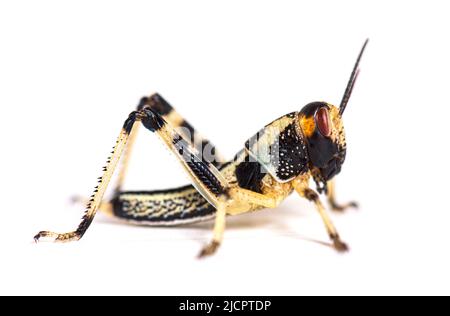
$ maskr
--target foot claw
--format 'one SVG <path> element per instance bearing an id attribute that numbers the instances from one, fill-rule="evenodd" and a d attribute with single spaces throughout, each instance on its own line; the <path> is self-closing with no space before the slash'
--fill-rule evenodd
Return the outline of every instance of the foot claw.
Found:
<path id="1" fill-rule="evenodd" d="M 216 252 L 220 245 L 220 243 L 216 241 L 213 241 L 207 245 L 203 248 L 198 256 L 198 258 L 205 258 L 205 257 L 213 255 Z"/>
<path id="2" fill-rule="evenodd" d="M 41 238 L 49 236 L 49 232 L 43 231 L 40 232 L 36 235 L 34 236 L 34 240 L 36 244 L 39 243 L 39 242 Z"/>
<path id="3" fill-rule="evenodd" d="M 349 248 L 347 244 L 343 242 L 339 239 L 335 239 L 333 242 L 333 245 L 336 250 L 341 253 L 344 253 L 349 251 Z"/>
<path id="4" fill-rule="evenodd" d="M 63 234 L 60 234 L 48 231 L 40 231 L 35 237 L 34 235 L 34 240 L 37 244 L 39 242 L 41 238 L 50 238 L 55 242 L 65 242 L 76 241 L 80 239 L 80 235 L 76 232 L 67 233 Z"/>
<path id="5" fill-rule="evenodd" d="M 41 236 L 40 237 L 40 233 L 38 233 L 38 234 L 33 237 L 35 238 L 33 238 L 35 243 L 37 244 L 38 243 Z"/>

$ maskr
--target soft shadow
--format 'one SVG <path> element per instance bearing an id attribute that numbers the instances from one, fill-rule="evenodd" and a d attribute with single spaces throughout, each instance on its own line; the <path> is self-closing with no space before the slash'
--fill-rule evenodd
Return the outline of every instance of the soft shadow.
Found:
<path id="1" fill-rule="evenodd" d="M 254 227 L 261 227 L 269 225 L 273 225 L 273 221 L 277 219 L 278 215 L 274 213 L 281 210 L 263 210 L 256 212 L 243 214 L 238 216 L 227 216 L 227 229 L 248 229 Z M 185 229 L 206 230 L 210 231 L 214 224 L 214 220 L 210 220 L 201 222 L 175 226 L 156 226 L 136 224 L 119 219 L 119 218 L 110 217 L 100 214 L 96 220 L 99 223 L 114 225 L 131 225 L 141 227 L 147 227 L 153 229 L 176 229 L 181 228 Z"/>
<path id="2" fill-rule="evenodd" d="M 270 230 L 280 234 L 280 235 L 298 239 L 335 249 L 332 243 L 304 236 L 287 224 L 294 219 L 307 216 L 309 213 L 315 211 L 306 203 L 287 203 L 276 209 L 267 209 L 235 216 L 228 216 L 226 230 L 249 230 L 264 227 L 270 227 Z M 210 220 L 202 222 L 176 226 L 148 226 L 130 223 L 117 218 L 107 216 L 103 214 L 99 214 L 98 218 L 96 218 L 97 223 L 101 223 L 111 225 L 130 225 L 140 227 L 146 227 L 157 230 L 164 229 L 164 230 L 173 229 L 183 229 L 188 234 L 190 240 L 197 240 L 203 244 L 207 239 L 214 226 L 214 221 Z M 195 238 L 189 233 L 193 230 L 200 230 L 206 233 L 203 237 Z"/>

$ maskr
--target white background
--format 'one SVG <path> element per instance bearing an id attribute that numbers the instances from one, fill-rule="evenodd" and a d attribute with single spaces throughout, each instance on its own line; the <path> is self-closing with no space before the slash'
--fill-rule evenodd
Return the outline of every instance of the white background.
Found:
<path id="1" fill-rule="evenodd" d="M 449 258 L 448 139 L 450 51 L 448 3 L 435 1 L 313 1 L 159 1 L 5 1 L 0 4 L 0 77 L 1 153 L 0 294 L 124 294 L 153 295 L 400 294 L 450 294 Z M 279 209 L 230 218 L 223 246 L 215 257 L 201 261 L 194 258 L 211 235 L 211 223 L 171 229 L 123 226 L 99 214 L 82 242 L 68 244 L 32 243 L 32 236 L 41 229 L 66 230 L 76 227 L 84 208 L 68 204 L 71 194 L 89 195 L 126 116 L 134 108 L 140 97 L 158 91 L 229 157 L 242 147 L 244 141 L 267 123 L 316 99 L 338 104 L 357 54 L 365 38 L 370 37 L 359 80 L 344 117 L 348 144 L 348 158 L 338 179 L 339 200 L 358 199 L 362 208 L 342 215 L 331 214 L 342 236 L 352 248 L 350 254 L 340 255 L 321 243 L 329 240 L 313 206 L 293 195 Z M 127 189 L 153 189 L 185 184 L 188 180 L 154 137 L 142 132 L 127 183 Z"/>

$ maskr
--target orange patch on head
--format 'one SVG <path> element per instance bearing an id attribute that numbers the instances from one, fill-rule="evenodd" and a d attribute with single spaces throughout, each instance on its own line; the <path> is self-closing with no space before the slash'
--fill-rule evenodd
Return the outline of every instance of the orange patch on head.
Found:
<path id="1" fill-rule="evenodd" d="M 300 125 L 305 137 L 311 137 L 313 134 L 316 128 L 316 125 L 315 120 L 313 116 L 309 117 L 301 116 L 299 121 Z"/>

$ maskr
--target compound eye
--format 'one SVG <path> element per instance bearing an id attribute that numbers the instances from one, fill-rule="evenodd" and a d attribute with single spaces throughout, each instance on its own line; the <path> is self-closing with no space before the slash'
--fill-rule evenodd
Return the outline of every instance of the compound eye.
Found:
<path id="1" fill-rule="evenodd" d="M 331 134 L 331 130 L 330 121 L 328 113 L 328 108 L 324 107 L 320 107 L 317 111 L 315 115 L 315 121 L 319 131 L 324 137 L 329 137 Z"/>

